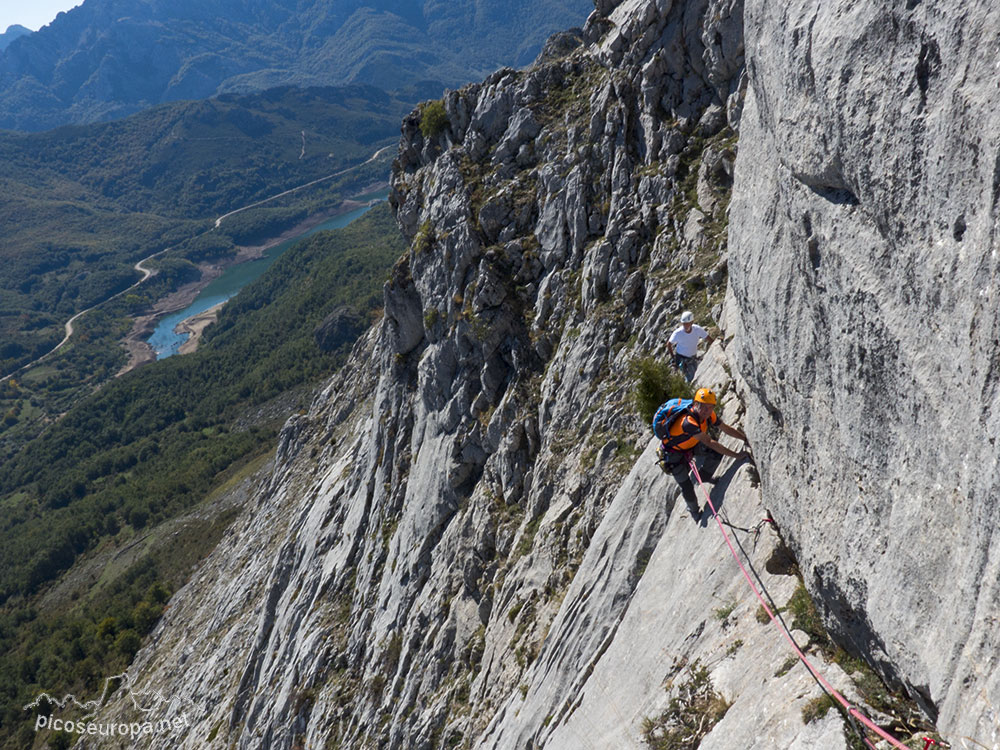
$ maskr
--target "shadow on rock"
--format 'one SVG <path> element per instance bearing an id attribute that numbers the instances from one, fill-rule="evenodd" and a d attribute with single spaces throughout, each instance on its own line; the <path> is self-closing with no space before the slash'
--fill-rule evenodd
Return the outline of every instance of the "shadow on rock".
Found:
<path id="1" fill-rule="evenodd" d="M 751 458 L 742 458 L 732 463 L 725 473 L 717 477 L 717 481 L 710 491 L 709 496 L 717 514 L 720 513 L 724 503 L 726 493 L 730 485 L 741 467 L 746 464 L 752 465 Z M 700 520 L 700 525 L 704 527 L 708 525 L 708 521 L 712 518 L 711 508 L 705 507 L 705 509 Z"/>

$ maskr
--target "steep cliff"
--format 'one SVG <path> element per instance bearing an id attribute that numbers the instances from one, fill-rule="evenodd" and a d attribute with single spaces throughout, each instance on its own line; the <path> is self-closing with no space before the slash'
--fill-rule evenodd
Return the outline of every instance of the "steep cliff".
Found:
<path id="1" fill-rule="evenodd" d="M 783 529 L 789 530 L 805 576 L 841 638 L 879 663 L 886 677 L 904 682 L 948 731 L 990 744 L 1000 740 L 998 529 L 1000 492 L 997 439 L 1000 434 L 1000 330 L 997 245 L 1000 189 L 1000 114 L 996 106 L 1000 11 L 991 3 L 968 3 L 947 12 L 937 4 L 913 2 L 890 7 L 842 2 L 753 3 L 746 4 L 746 29 L 749 84 L 731 212 L 730 245 L 731 294 L 738 313 L 734 331 L 735 363 L 749 390 L 747 424 L 759 457 L 765 493 Z"/>
<path id="2" fill-rule="evenodd" d="M 411 245 L 386 284 L 384 318 L 357 344 L 350 364 L 283 430 L 272 473 L 218 549 L 180 594 L 131 669 L 141 687 L 169 695 L 170 712 L 188 711 L 192 728 L 155 746 L 263 748 L 332 747 L 640 748 L 696 684 L 718 701 L 701 748 L 847 748 L 850 736 L 835 711 L 806 723 L 820 691 L 759 613 L 716 529 L 692 521 L 654 461 L 652 440 L 631 406 L 636 360 L 661 357 L 676 314 L 687 306 L 724 332 L 699 368 L 698 382 L 723 392 L 722 416 L 752 433 L 762 486 L 747 463 L 724 463 L 713 494 L 775 603 L 802 602 L 789 553 L 764 519 L 770 507 L 798 557 L 805 581 L 844 644 L 911 691 L 947 729 L 989 738 L 993 636 L 983 624 L 997 612 L 989 541 L 995 516 L 996 332 L 992 212 L 967 186 L 980 183 L 958 167 L 957 135 L 990 119 L 956 120 L 988 98 L 951 96 L 937 80 L 949 63 L 973 81 L 986 74 L 986 44 L 978 68 L 955 51 L 981 42 L 943 34 L 970 20 L 944 19 L 925 6 L 895 12 L 900 43 L 927 44 L 912 88 L 876 54 L 897 54 L 858 10 L 825 18 L 822 34 L 807 6 L 747 8 L 748 75 L 744 75 L 743 6 L 726 0 L 600 2 L 584 28 L 554 37 L 531 70 L 504 70 L 416 111 L 404 121 L 391 201 Z M 926 419 L 946 421 L 966 405 L 949 393 L 971 377 L 986 408 L 964 418 L 964 440 L 944 446 Z M 909 308 L 966 314 L 960 336 L 923 317 L 946 356 L 903 332 L 913 316 Z M 850 700 L 866 705 L 845 672 L 861 668 L 828 647 L 811 655 Z M 962 206 L 961 226 L 910 193 L 941 189 L 950 212 Z M 952 268 L 982 292 L 977 298 L 936 275 Z M 817 647 L 820 637 L 802 615 L 796 637 Z M 994 180 L 993 160 L 979 156 L 976 175 Z M 900 120 L 927 134 L 920 153 Z M 887 104 L 893 82 L 913 107 Z M 959 699 L 976 704 L 976 715 L 959 712 Z M 943 128 L 952 135 L 946 148 L 932 136 Z M 984 130 L 980 151 L 996 154 Z"/>

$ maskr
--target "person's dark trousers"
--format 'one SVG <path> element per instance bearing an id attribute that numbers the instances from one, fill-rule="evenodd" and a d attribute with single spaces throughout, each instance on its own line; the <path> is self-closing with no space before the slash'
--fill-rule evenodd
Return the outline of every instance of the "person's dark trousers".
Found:
<path id="1" fill-rule="evenodd" d="M 689 473 L 690 469 L 688 462 L 689 456 L 693 455 L 699 466 L 699 473 L 703 481 L 711 480 L 722 458 L 720 454 L 699 444 L 692 452 L 679 452 L 669 451 L 663 452 L 664 458 L 663 462 L 665 470 L 671 474 L 680 487 L 681 493 L 690 512 L 697 518 L 700 514 L 696 493 Z"/>
<path id="2" fill-rule="evenodd" d="M 697 362 L 696 358 L 692 357 L 686 357 L 682 355 L 676 354 L 674 358 L 674 365 L 682 374 L 688 382 L 692 382 L 694 378 Z"/>

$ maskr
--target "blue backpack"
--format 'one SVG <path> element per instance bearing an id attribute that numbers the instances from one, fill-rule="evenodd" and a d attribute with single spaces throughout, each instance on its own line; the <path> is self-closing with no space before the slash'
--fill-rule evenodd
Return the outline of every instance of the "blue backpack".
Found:
<path id="1" fill-rule="evenodd" d="M 688 413 L 693 403 L 693 399 L 687 399 L 675 398 L 661 405 L 657 410 L 653 418 L 652 427 L 655 436 L 661 440 L 667 440 L 669 437 L 669 427 L 676 419 Z"/>

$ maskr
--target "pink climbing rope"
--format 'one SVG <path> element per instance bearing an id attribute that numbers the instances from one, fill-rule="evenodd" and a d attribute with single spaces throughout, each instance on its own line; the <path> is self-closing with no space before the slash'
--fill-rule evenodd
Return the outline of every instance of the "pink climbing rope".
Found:
<path id="1" fill-rule="evenodd" d="M 812 665 L 786 629 L 780 626 L 775 615 L 754 583 L 734 547 L 705 488 L 693 459 L 689 458 L 688 462 L 701 489 L 730 551 L 755 595 L 773 623 L 777 626 L 796 653 L 798 657 L 813 676 L 833 698 L 839 702 L 851 717 L 855 718 L 894 747 L 903 750 L 909 750 L 903 744 L 876 725 L 866 716 L 851 705 Z M 861 738 L 869 747 L 875 748 L 865 736 Z"/>

